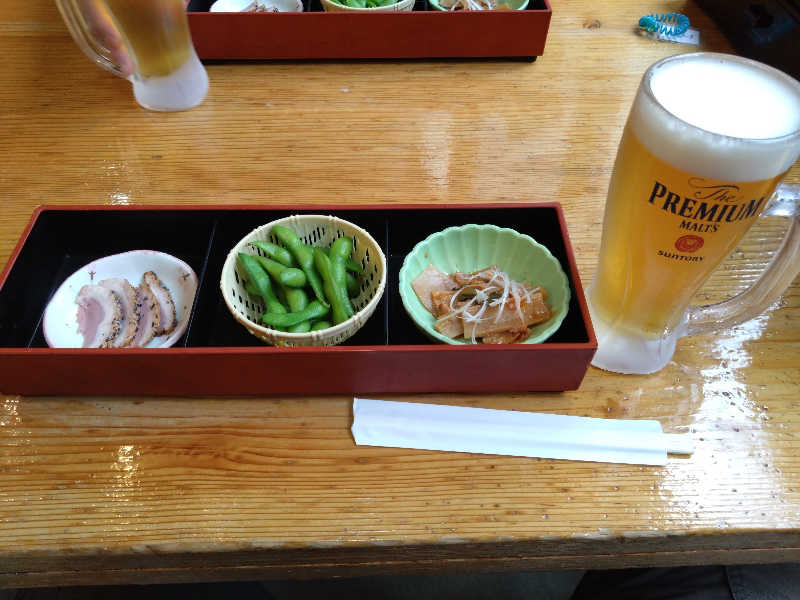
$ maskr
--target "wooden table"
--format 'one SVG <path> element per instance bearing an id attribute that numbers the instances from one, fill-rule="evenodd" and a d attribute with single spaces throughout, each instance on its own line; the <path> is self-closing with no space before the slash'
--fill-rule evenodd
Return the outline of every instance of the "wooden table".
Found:
<path id="1" fill-rule="evenodd" d="M 235 398 L 24 397 L 0 395 L 0 585 L 21 586 L 343 576 L 382 573 L 544 569 L 800 561 L 800 370 L 800 288 L 796 283 L 769 312 L 721 335 L 684 339 L 668 368 L 653 376 L 619 376 L 591 368 L 578 392 L 538 394 L 400 396 L 407 400 L 603 417 L 658 418 L 670 432 L 691 432 L 698 449 L 691 458 L 672 457 L 664 468 L 358 447 L 351 441 L 349 397 Z M 294 203 L 559 201 L 563 204 L 583 281 L 588 283 L 596 265 L 605 193 L 618 139 L 639 79 L 650 62 L 690 48 L 641 38 L 633 31 L 639 15 L 682 9 L 702 33 L 703 49 L 731 51 L 708 17 L 691 3 L 556 1 L 545 55 L 533 63 L 504 61 L 211 64 L 212 91 L 203 106 L 181 114 L 157 114 L 136 107 L 128 84 L 92 65 L 71 42 L 52 1 L 5 0 L 0 9 L 0 151 L 0 264 L 5 264 L 33 209 L 40 204 Z M 755 276 L 743 259 L 776 242 L 780 227 L 764 226 L 746 240 L 703 292 L 706 298 L 722 296 L 724 286 L 743 287 Z M 800 167 L 789 173 L 789 183 L 800 183 Z"/>

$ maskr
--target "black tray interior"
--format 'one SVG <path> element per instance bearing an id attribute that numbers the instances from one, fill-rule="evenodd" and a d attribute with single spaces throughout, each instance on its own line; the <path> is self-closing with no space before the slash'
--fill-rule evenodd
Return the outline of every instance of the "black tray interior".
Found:
<path id="1" fill-rule="evenodd" d="M 214 4 L 215 0 L 191 0 L 188 5 L 187 10 L 190 12 L 208 12 L 212 4 Z M 320 12 L 324 11 L 320 0 L 303 0 L 303 7 L 305 12 Z M 416 0 L 413 11 L 439 11 L 428 4 L 427 0 Z M 543 10 L 547 8 L 544 0 L 531 0 L 525 10 Z"/>
<path id="2" fill-rule="evenodd" d="M 0 293 L 0 348 L 44 348 L 46 344 L 41 329 L 42 314 L 50 298 L 69 275 L 97 258 L 130 250 L 147 248 L 169 253 L 187 262 L 199 276 L 199 287 L 188 328 L 176 347 L 231 347 L 264 345 L 235 321 L 226 307 L 219 288 L 222 266 L 229 251 L 239 240 L 256 227 L 291 214 L 332 214 L 357 224 L 369 232 L 382 247 L 388 262 L 387 289 L 380 306 L 360 331 L 342 345 L 355 346 L 430 344 L 429 340 L 417 329 L 403 308 L 398 291 L 398 274 L 404 258 L 416 244 L 431 234 L 451 226 L 475 223 L 507 227 L 529 235 L 548 248 L 559 261 L 570 279 L 571 295 L 570 310 L 561 327 L 546 343 L 588 343 L 588 335 L 582 319 L 556 209 L 549 207 L 522 207 L 518 208 L 470 208 L 379 210 L 358 209 L 329 211 L 320 209 L 296 210 L 99 210 L 84 211 L 46 210 L 40 214 Z"/>

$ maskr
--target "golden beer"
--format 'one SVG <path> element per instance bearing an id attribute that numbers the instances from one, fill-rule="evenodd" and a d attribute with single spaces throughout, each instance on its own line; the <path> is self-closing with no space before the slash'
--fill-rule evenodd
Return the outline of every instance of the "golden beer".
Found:
<path id="1" fill-rule="evenodd" d="M 192 43 L 185 14 L 184 4 L 182 0 L 102 0 L 135 60 L 138 74 L 143 78 L 166 76 L 176 71 L 190 59 L 192 52 Z"/>
<path id="2" fill-rule="evenodd" d="M 800 153 L 800 85 L 788 76 L 754 62 L 716 54 L 700 53 L 670 58 L 651 67 L 643 79 L 623 133 L 609 187 L 598 268 L 587 297 L 598 338 L 595 366 L 625 372 L 653 372 L 670 359 L 690 300 L 718 264 L 730 253 L 766 206 L 775 188 Z"/>

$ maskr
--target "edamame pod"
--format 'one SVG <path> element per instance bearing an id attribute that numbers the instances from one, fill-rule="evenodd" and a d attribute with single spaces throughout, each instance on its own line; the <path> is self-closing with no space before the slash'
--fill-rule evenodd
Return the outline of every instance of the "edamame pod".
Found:
<path id="1" fill-rule="evenodd" d="M 300 288 L 292 288 L 286 287 L 285 289 L 287 300 L 287 304 L 290 312 L 297 312 L 306 308 L 309 302 L 308 295 L 304 289 Z"/>
<path id="2" fill-rule="evenodd" d="M 345 273 L 347 291 L 350 298 L 356 297 L 360 292 L 360 286 L 357 280 L 349 271 Z"/>
<path id="3" fill-rule="evenodd" d="M 254 256 L 259 263 L 275 280 L 286 286 L 300 288 L 306 285 L 307 277 L 301 269 L 288 267 L 272 259 L 260 256 Z"/>
<path id="4" fill-rule="evenodd" d="M 324 252 L 317 248 L 314 253 L 314 259 L 315 265 L 323 280 L 323 288 L 331 306 L 332 315 L 334 324 L 338 324 L 348 319 L 352 314 L 352 308 L 350 305 L 343 274 L 344 270 L 342 262 L 338 260 L 336 261 L 341 267 L 342 272 L 340 277 L 335 276 L 333 262 Z"/>
<path id="5" fill-rule="evenodd" d="M 318 301 L 325 306 L 328 306 L 328 302 L 325 297 L 322 287 L 322 283 L 319 275 L 314 268 L 314 253 L 310 251 L 302 242 L 297 234 L 290 229 L 282 226 L 277 225 L 272 228 L 272 232 L 278 239 L 282 243 L 286 246 L 305 274 L 308 281 Z"/>
<path id="6" fill-rule="evenodd" d="M 284 286 L 277 285 L 276 295 L 281 303 L 285 306 L 289 306 L 289 312 L 292 312 L 292 308 L 286 301 L 286 295 L 284 291 L 286 288 L 282 287 Z M 256 290 L 254 285 L 249 281 L 245 281 L 245 291 L 249 294 L 261 298 L 260 293 Z M 300 291 L 305 297 L 305 293 L 301 290 Z M 293 288 L 289 288 L 296 292 Z M 303 307 L 306 305 L 304 303 Z M 307 305 L 307 299 L 306 302 Z"/>
<path id="7" fill-rule="evenodd" d="M 258 294 L 264 299 L 268 312 L 275 313 L 286 313 L 287 311 L 281 302 L 275 296 L 269 276 L 259 263 L 253 256 L 243 253 L 238 254 L 239 263 L 245 271 L 246 278 L 258 292 Z"/>
<path id="8" fill-rule="evenodd" d="M 364 270 L 362 266 L 356 262 L 348 255 L 345 260 L 345 265 L 348 271 L 355 273 L 363 273 Z M 330 249 L 326 248 L 320 248 L 326 255 L 330 256 Z M 305 246 L 313 251 L 313 247 L 306 244 Z"/>
<path id="9" fill-rule="evenodd" d="M 353 243 L 351 238 L 345 236 L 337 239 L 333 242 L 330 249 L 329 256 L 334 257 L 339 257 L 343 260 L 350 258 L 353 248 Z"/>
<path id="10" fill-rule="evenodd" d="M 279 284 L 278 288 L 284 291 L 287 301 L 288 308 L 290 313 L 298 312 L 306 308 L 309 302 L 308 295 L 304 289 L 300 288 L 294 288 L 283 286 Z M 310 331 L 311 321 L 304 321 L 287 329 L 287 331 L 296 333 Z"/>
<path id="11" fill-rule="evenodd" d="M 353 245 L 352 239 L 346 236 L 336 239 L 331 246 L 330 252 L 331 274 L 333 280 L 342 295 L 342 301 L 344 310 L 348 318 L 354 314 L 354 310 L 350 301 L 349 294 L 347 287 L 347 275 L 345 262 L 352 253 Z"/>
<path id="12" fill-rule="evenodd" d="M 255 296 L 260 296 L 259 292 L 252 283 L 249 280 L 245 282 L 245 291 L 249 294 Z"/>
<path id="13" fill-rule="evenodd" d="M 325 329 L 332 327 L 331 321 L 323 320 L 319 320 L 314 322 L 311 327 L 311 331 L 317 331 Z"/>
<path id="14" fill-rule="evenodd" d="M 339 295 L 346 318 L 353 316 L 354 311 L 347 288 L 346 277 L 346 270 L 343 261 L 335 257 L 330 260 L 331 264 L 330 270 L 336 291 Z"/>
<path id="15" fill-rule="evenodd" d="M 348 271 L 358 273 L 363 273 L 364 269 L 361 265 L 357 263 L 348 256 L 345 260 L 345 265 Z"/>
<path id="16" fill-rule="evenodd" d="M 311 330 L 311 320 L 307 320 L 299 323 L 288 328 L 287 327 L 287 332 L 292 333 L 305 333 Z"/>
<path id="17" fill-rule="evenodd" d="M 295 267 L 297 266 L 290 252 L 286 249 L 276 244 L 264 241 L 255 241 L 251 243 L 252 246 L 261 250 L 270 258 L 282 264 L 287 267 Z"/>
<path id="18" fill-rule="evenodd" d="M 292 313 L 277 313 L 271 312 L 265 313 L 262 317 L 262 322 L 271 327 L 276 327 L 287 328 L 297 324 L 303 321 L 309 321 L 321 318 L 329 313 L 330 309 L 322 304 L 317 300 L 313 300 L 306 308 L 300 311 Z"/>

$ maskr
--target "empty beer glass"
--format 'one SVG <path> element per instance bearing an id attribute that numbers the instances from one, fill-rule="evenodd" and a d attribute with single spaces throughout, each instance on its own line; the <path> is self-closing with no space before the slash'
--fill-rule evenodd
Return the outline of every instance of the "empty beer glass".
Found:
<path id="1" fill-rule="evenodd" d="M 133 72 L 128 78 L 133 85 L 135 98 L 141 106 L 152 110 L 171 111 L 189 109 L 201 103 L 205 97 L 209 86 L 207 72 L 197 57 L 191 38 L 183 0 L 56 0 L 57 5 L 71 34 L 81 49 L 99 65 L 117 74 L 122 74 L 122 69 L 108 45 L 111 39 L 123 45 L 133 64 Z"/>
<path id="2" fill-rule="evenodd" d="M 800 268 L 800 225 L 797 218 L 797 186 L 777 188 L 782 202 L 769 204 L 777 187 L 800 153 L 800 82 L 766 65 L 739 57 L 713 53 L 690 53 L 664 59 L 651 66 L 643 76 L 622 136 L 608 191 L 598 268 L 588 291 L 588 302 L 599 345 L 592 364 L 603 369 L 625 373 L 651 373 L 667 365 L 680 337 L 734 325 L 761 313 L 790 284 Z M 793 220 L 781 248 L 754 287 L 724 303 L 692 308 L 689 302 L 717 265 L 728 255 L 761 214 L 787 213 Z"/>

